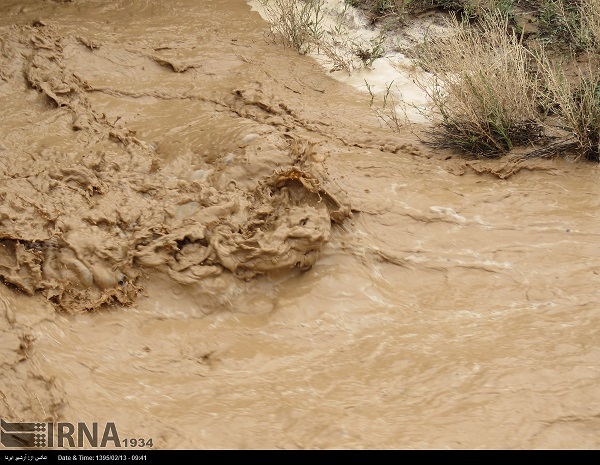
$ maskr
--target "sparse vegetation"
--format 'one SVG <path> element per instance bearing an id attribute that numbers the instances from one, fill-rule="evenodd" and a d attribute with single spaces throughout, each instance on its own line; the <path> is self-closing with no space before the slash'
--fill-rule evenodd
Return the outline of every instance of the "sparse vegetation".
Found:
<path id="1" fill-rule="evenodd" d="M 553 152 L 562 151 L 574 152 L 577 159 L 582 158 L 596 162 L 600 161 L 600 0 L 544 0 L 541 7 L 539 17 L 545 47 L 539 48 L 535 51 L 538 64 L 542 71 L 544 87 L 538 98 L 543 108 L 553 116 L 551 128 L 561 135 L 553 146 Z M 560 51 L 565 48 L 569 49 L 574 56 L 561 56 Z M 575 56 L 585 51 L 585 56 L 580 60 Z"/>
<path id="2" fill-rule="evenodd" d="M 324 0 L 260 0 L 271 25 L 271 33 L 273 40 L 281 42 L 285 47 L 291 47 L 304 54 L 313 50 L 322 39 L 324 32 L 322 11 Z"/>
<path id="3" fill-rule="evenodd" d="M 380 36 L 367 42 L 355 42 L 353 45 L 353 53 L 360 59 L 364 66 L 370 67 L 376 59 L 383 57 L 385 52 L 384 41 L 384 36 Z"/>
<path id="4" fill-rule="evenodd" d="M 504 14 L 509 16 L 512 12 L 514 3 L 519 0 L 345 0 L 347 4 L 362 9 L 366 13 L 373 23 L 384 21 L 391 18 L 396 19 L 402 22 L 406 19 L 407 15 L 437 9 L 455 13 L 460 17 L 471 18 L 481 16 L 484 12 L 498 10 Z"/>
<path id="5" fill-rule="evenodd" d="M 366 41 L 360 38 L 351 37 L 343 22 L 343 14 L 339 16 L 335 25 L 326 27 L 323 20 L 323 9 L 325 0 L 260 0 L 271 25 L 270 32 L 272 40 L 285 46 L 293 48 L 303 54 L 315 52 L 327 57 L 333 71 L 346 70 L 349 74 L 355 69 L 362 66 L 371 66 L 376 59 L 382 57 L 385 51 L 383 36 Z"/>
<path id="6" fill-rule="evenodd" d="M 441 147 L 451 147 L 479 157 L 499 156 L 518 146 L 533 146 L 527 154 L 550 156 L 574 152 L 576 159 L 600 160 L 600 0 L 542 0 L 537 15 L 541 34 L 525 45 L 523 30 L 515 26 L 512 0 L 498 1 L 494 0 L 484 1 L 471 0 L 471 6 L 450 22 L 451 36 L 429 40 L 417 52 L 417 59 L 423 68 L 431 73 L 430 78 L 419 83 L 433 102 L 435 111 L 429 116 L 434 125 L 429 132 L 429 142 Z M 575 53 L 586 51 L 585 67 L 573 66 L 576 60 L 572 57 L 563 63 L 565 46 Z M 455 1 L 443 8 L 458 11 Z M 469 11 L 477 14 L 464 14 Z M 546 145 L 552 138 L 554 142 Z"/>
<path id="7" fill-rule="evenodd" d="M 544 0 L 539 7 L 538 16 L 539 25 L 542 38 L 549 46 L 557 46 L 570 48 L 575 51 L 585 50 L 589 45 L 590 38 L 582 22 L 581 9 L 578 3 L 570 0 Z"/>
<path id="8" fill-rule="evenodd" d="M 518 147 L 531 147 L 524 156 L 549 156 L 570 152 L 577 158 L 600 161 L 600 0 L 344 0 L 347 5 L 361 8 L 373 24 L 385 25 L 392 21 L 399 25 L 410 15 L 433 9 L 449 12 L 448 36 L 429 38 L 411 54 L 428 75 L 416 81 L 433 103 L 433 111 L 426 114 L 432 124 L 426 141 L 437 146 L 457 149 L 477 157 L 498 157 Z M 334 64 L 333 69 L 345 69 L 350 73 L 358 65 L 371 66 L 376 59 L 384 55 L 384 37 L 365 42 L 352 41 L 340 33 L 343 27 L 325 31 L 320 16 L 324 0 L 260 0 L 268 6 L 275 21 L 272 31 L 283 43 L 305 53 L 315 49 L 328 56 Z M 382 123 L 396 131 L 404 125 L 396 112 L 397 105 L 390 84 L 383 96 L 383 104 L 375 104 L 372 88 L 366 83 L 371 96 L 371 107 Z M 516 8 L 533 23 L 533 27 L 517 19 Z"/>
<path id="9" fill-rule="evenodd" d="M 600 0 L 542 0 L 537 11 L 537 15 L 542 41 L 550 48 L 568 49 L 575 53 L 586 51 L 600 52 Z"/>
<path id="10" fill-rule="evenodd" d="M 410 4 L 416 0 L 345 0 L 346 4 L 363 10 L 373 25 L 374 24 L 384 22 L 394 22 L 399 24 L 404 21 L 410 8 Z"/>
<path id="11" fill-rule="evenodd" d="M 582 28 L 586 33 L 589 40 L 589 48 L 596 53 L 600 53 L 600 0 L 581 0 L 581 14 Z"/>
<path id="12" fill-rule="evenodd" d="M 538 57 L 540 65 L 543 69 L 545 86 L 544 91 L 539 97 L 549 112 L 555 115 L 553 129 L 558 130 L 562 135 L 552 147 L 552 152 L 563 151 L 570 151 L 575 153 L 577 158 L 584 158 L 596 162 L 600 161 L 600 74 L 597 67 L 590 65 L 585 69 L 579 69 L 576 78 L 569 78 L 560 63 L 552 63 L 543 52 Z"/>
<path id="13" fill-rule="evenodd" d="M 399 131 L 404 125 L 397 111 L 397 103 L 392 92 L 392 86 L 395 81 L 392 81 L 386 85 L 386 89 L 383 93 L 381 104 L 379 105 L 375 103 L 376 95 L 371 86 L 365 79 L 365 84 L 370 96 L 370 105 L 375 115 L 382 124 L 395 131 Z"/>

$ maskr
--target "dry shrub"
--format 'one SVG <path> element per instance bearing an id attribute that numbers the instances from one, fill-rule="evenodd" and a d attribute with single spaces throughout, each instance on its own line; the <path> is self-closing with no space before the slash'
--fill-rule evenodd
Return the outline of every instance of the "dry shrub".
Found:
<path id="1" fill-rule="evenodd" d="M 575 52 L 588 51 L 600 52 L 600 0 L 543 0 L 538 10 L 538 22 L 543 38 L 550 46 L 561 47 L 566 47 Z"/>
<path id="2" fill-rule="evenodd" d="M 600 161 L 600 71 L 598 67 L 590 64 L 586 69 L 580 69 L 575 74 L 571 73 L 567 74 L 560 63 L 552 63 L 541 49 L 537 54 L 539 64 L 543 74 L 544 90 L 540 94 L 539 100 L 555 117 L 558 122 L 558 130 L 561 135 L 559 141 L 544 151 L 552 155 L 574 151 L 577 159 L 583 158 L 594 161 Z"/>
<path id="3" fill-rule="evenodd" d="M 543 107 L 551 111 L 558 121 L 558 129 L 562 136 L 560 140 L 545 150 L 553 155 L 574 150 L 577 159 L 583 158 L 594 161 L 600 161 L 600 70 L 598 64 L 600 49 L 600 0 L 545 0 L 544 9 L 554 8 L 555 17 L 546 18 L 542 13 L 541 21 L 547 20 L 546 27 L 551 29 L 553 34 L 559 38 L 574 51 L 585 51 L 589 52 L 586 58 L 588 64 L 568 73 L 563 66 L 550 60 L 543 49 L 539 49 L 535 52 L 543 77 L 544 87 L 539 99 Z M 578 62 L 570 57 L 571 65 Z"/>
<path id="4" fill-rule="evenodd" d="M 270 30 L 274 40 L 294 49 L 303 54 L 311 52 L 319 42 L 324 34 L 323 25 L 323 10 L 324 0 L 259 0 L 263 7 L 270 23 Z"/>
<path id="5" fill-rule="evenodd" d="M 303 54 L 316 52 L 326 58 L 326 64 L 331 66 L 331 71 L 346 70 L 350 75 L 354 69 L 363 66 L 371 66 L 374 60 L 384 55 L 383 38 L 368 41 L 352 39 L 343 23 L 343 16 L 338 16 L 336 26 L 325 28 L 323 8 L 326 0 L 259 0 L 263 7 L 270 25 L 270 36 L 273 41 L 294 49 Z"/>
<path id="6" fill-rule="evenodd" d="M 387 84 L 382 96 L 381 107 L 374 104 L 376 96 L 371 86 L 365 78 L 365 84 L 371 98 L 370 101 L 370 106 L 377 119 L 385 126 L 394 131 L 400 131 L 405 126 L 404 122 L 408 122 L 408 118 L 405 111 L 405 121 L 403 121 L 397 109 L 397 103 L 392 90 L 393 81 Z M 404 104 L 404 109 L 406 109 L 406 104 Z"/>
<path id="7" fill-rule="evenodd" d="M 574 51 L 580 51 L 588 48 L 590 44 L 589 39 L 589 35 L 583 26 L 579 1 L 567 0 L 544 0 L 541 4 L 538 10 L 538 22 L 541 34 L 544 39 L 549 46 L 562 48 L 567 47 Z"/>
<path id="8" fill-rule="evenodd" d="M 580 12 L 582 28 L 589 39 L 591 47 L 596 53 L 600 53 L 600 0 L 581 0 Z"/>
<path id="9" fill-rule="evenodd" d="M 431 142 L 439 146 L 458 149 L 479 156 L 494 156 L 510 151 L 513 147 L 531 144 L 542 137 L 542 128 L 538 118 L 536 100 L 537 76 L 530 71 L 530 55 L 508 24 L 507 17 L 497 12 L 485 14 L 475 27 L 454 17 L 448 23 L 453 32 L 450 36 L 426 41 L 419 53 L 420 64 L 433 75 L 428 79 L 421 79 L 418 83 L 431 99 L 435 110 L 430 116 L 436 125 L 436 130 L 431 133 Z"/>

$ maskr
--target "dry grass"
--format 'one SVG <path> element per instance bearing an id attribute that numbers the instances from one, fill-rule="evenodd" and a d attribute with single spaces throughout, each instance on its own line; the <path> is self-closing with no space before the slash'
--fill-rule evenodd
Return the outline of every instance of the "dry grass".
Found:
<path id="1" fill-rule="evenodd" d="M 556 31 L 563 33 L 561 37 L 564 41 L 561 45 L 566 45 L 574 52 L 588 52 L 581 58 L 585 64 L 577 65 L 578 61 L 572 56 L 557 54 L 555 50 L 551 52 L 543 48 L 539 48 L 534 51 L 544 86 L 539 88 L 538 99 L 542 107 L 554 117 L 549 120 L 555 122 L 549 129 L 559 133 L 559 140 L 548 149 L 542 149 L 554 155 L 567 152 L 575 152 L 575 157 L 600 162 L 600 23 L 600 0 L 581 0 L 577 2 L 568 2 L 564 0 L 549 0 L 562 5 L 561 15 L 554 26 Z M 569 27 L 559 28 L 565 23 L 564 10 L 570 14 Z M 553 54 L 554 60 L 548 57 Z"/>
<path id="2" fill-rule="evenodd" d="M 322 9 L 324 4 L 324 0 L 260 0 L 270 24 L 270 30 L 273 40 L 281 43 L 285 46 L 293 48 L 303 54 L 311 52 L 321 40 L 324 34 Z"/>
<path id="3" fill-rule="evenodd" d="M 542 49 L 538 54 L 538 59 L 544 78 L 545 87 L 539 98 L 540 102 L 555 115 L 555 125 L 550 129 L 557 130 L 561 135 L 559 141 L 551 146 L 551 154 L 555 155 L 562 152 L 574 151 L 577 159 L 583 158 L 594 161 L 600 161 L 600 72 L 597 66 L 588 65 L 586 69 L 581 69 L 576 73 L 576 77 L 568 76 L 560 63 L 552 63 Z"/>
<path id="4" fill-rule="evenodd" d="M 419 84 L 432 100 L 436 111 L 431 116 L 436 127 L 432 134 L 431 142 L 444 147 L 455 148 L 479 156 L 494 156 L 510 151 L 513 147 L 531 144 L 540 139 L 542 127 L 538 118 L 536 98 L 537 92 L 537 76 L 530 71 L 530 54 L 509 27 L 507 17 L 498 13 L 489 13 L 481 18 L 477 27 L 454 18 L 448 22 L 454 33 L 448 37 L 435 39 L 425 42 L 419 53 L 420 64 L 433 75 Z"/>
<path id="5" fill-rule="evenodd" d="M 581 0 L 581 7 L 580 5 L 581 13 L 581 23 L 582 27 L 589 39 L 589 43 L 592 50 L 597 53 L 600 53 L 600 0 Z"/>
<path id="6" fill-rule="evenodd" d="M 600 25 L 600 0 L 531 0 L 532 4 L 545 5 L 539 17 L 542 24 L 573 51 L 585 50 L 594 65 L 567 75 L 562 66 L 552 63 L 543 47 L 556 45 L 547 34 L 538 49 L 528 49 L 519 35 L 510 11 L 517 0 L 347 0 L 348 4 L 366 9 L 383 17 L 388 16 L 400 17 L 408 11 L 438 7 L 459 12 L 450 18 L 447 25 L 452 32 L 449 36 L 429 39 L 416 50 L 416 60 L 429 74 L 416 82 L 433 102 L 433 111 L 427 115 L 433 124 L 428 133 L 428 142 L 437 146 L 456 149 L 478 157 L 498 157 L 519 146 L 532 146 L 549 140 L 548 134 L 554 137 L 555 143 L 530 151 L 526 156 L 551 156 L 575 150 L 576 158 L 600 161 Z M 382 41 L 348 47 L 350 39 L 342 34 L 324 30 L 322 12 L 324 0 L 261 0 L 271 21 L 271 33 L 276 40 L 303 53 L 318 51 L 330 58 L 333 68 L 353 72 L 357 56 L 365 67 L 383 53 Z M 399 130 L 404 124 L 398 115 L 390 83 L 380 108 L 375 110 L 382 123 L 394 130 Z"/>
<path id="7" fill-rule="evenodd" d="M 374 60 L 384 55 L 383 37 L 368 41 L 352 36 L 344 23 L 343 14 L 339 15 L 334 26 L 326 27 L 324 19 L 324 6 L 325 0 L 260 0 L 270 24 L 270 36 L 273 41 L 295 49 L 302 54 L 316 53 L 327 58 L 325 65 L 330 66 L 331 71 L 346 70 L 350 75 L 354 69 L 366 66 L 371 66 Z"/>
<path id="8" fill-rule="evenodd" d="M 567 48 L 576 53 L 583 51 L 592 51 L 596 53 L 600 53 L 600 0 L 544 0 L 540 2 L 538 13 L 538 23 L 543 37 L 549 47 Z"/>
<path id="9" fill-rule="evenodd" d="M 370 84 L 365 79 L 365 84 L 371 98 L 370 102 L 370 106 L 377 119 L 385 126 L 394 131 L 400 131 L 405 125 L 408 119 L 406 116 L 404 122 L 397 111 L 397 103 L 394 97 L 392 90 L 393 81 L 387 84 L 381 100 L 380 106 L 375 104 L 375 100 L 376 96 Z"/>
<path id="10" fill-rule="evenodd" d="M 538 24 L 543 38 L 546 42 L 547 46 L 554 47 L 568 48 L 574 51 L 580 51 L 586 49 L 589 45 L 589 36 L 583 26 L 579 3 L 571 0 L 543 0 L 539 6 L 538 15 Z"/>

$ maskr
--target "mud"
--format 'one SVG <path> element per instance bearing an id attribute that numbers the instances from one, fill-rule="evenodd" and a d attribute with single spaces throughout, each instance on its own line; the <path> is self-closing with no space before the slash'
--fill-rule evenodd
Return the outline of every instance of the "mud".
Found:
<path id="1" fill-rule="evenodd" d="M 600 353 L 598 341 L 600 251 L 598 167 L 561 160 L 472 162 L 428 150 L 408 131 L 396 134 L 379 125 L 364 94 L 329 77 L 316 61 L 266 41 L 268 26 L 244 1 L 106 2 L 76 0 L 69 2 L 13 0 L 0 18 L 0 249 L 0 417 L 10 420 L 115 422 L 122 436 L 153 438 L 154 448 L 598 448 Z"/>
<path id="2" fill-rule="evenodd" d="M 313 162 L 312 149 L 302 140 L 276 132 L 272 126 L 292 124 L 295 119 L 285 104 L 267 101 L 260 88 L 232 89 L 230 95 L 164 90 L 118 90 L 99 84 L 90 70 L 78 64 L 93 62 L 96 55 L 119 55 L 138 65 L 117 66 L 113 73 L 129 74 L 134 81 L 149 67 L 167 67 L 167 73 L 181 73 L 193 66 L 146 52 L 113 51 L 86 38 L 66 36 L 43 21 L 34 21 L 34 26 L 5 27 L 3 68 L 8 68 L 5 99 L 14 105 L 27 94 L 56 118 L 44 132 L 63 133 L 63 147 L 53 147 L 42 137 L 33 149 L 29 144 L 33 135 L 12 136 L 4 146 L 2 164 L 2 244 L 4 251 L 0 277 L 31 296 L 37 291 L 66 310 L 91 310 L 106 303 L 132 304 L 139 289 L 138 282 L 141 267 L 164 268 L 176 281 L 189 284 L 220 274 L 224 269 L 243 277 L 287 267 L 310 268 L 329 235 L 331 220 L 342 221 L 350 212 L 346 199 L 333 196 L 340 191 Z M 220 128 L 236 117 L 255 122 L 231 134 L 230 143 L 200 154 L 180 153 L 188 159 L 173 169 L 160 167 L 161 150 L 136 136 L 136 131 L 103 113 L 86 94 L 95 92 L 133 98 L 160 98 L 166 92 L 169 100 L 192 100 L 196 105 L 196 119 L 204 115 Z M 225 114 L 213 119 L 207 115 L 220 112 Z M 22 92 L 27 86 L 37 93 Z"/>

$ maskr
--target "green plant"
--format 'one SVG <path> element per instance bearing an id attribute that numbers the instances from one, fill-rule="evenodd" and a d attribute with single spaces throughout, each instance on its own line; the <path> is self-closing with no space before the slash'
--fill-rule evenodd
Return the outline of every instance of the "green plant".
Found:
<path id="1" fill-rule="evenodd" d="M 362 9 L 367 15 L 373 23 L 380 21 L 386 18 L 396 18 L 400 20 L 404 20 L 406 14 L 410 9 L 410 4 L 415 0 L 345 0 L 346 4 L 356 8 Z"/>
<path id="2" fill-rule="evenodd" d="M 403 0 L 396 0 L 397 3 L 403 2 L 405 11 L 416 13 L 433 9 L 440 9 L 447 12 L 455 13 L 458 17 L 468 19 L 475 19 L 484 15 L 490 12 L 498 11 L 502 14 L 509 17 L 513 16 L 514 4 L 520 0 Z"/>
<path id="3" fill-rule="evenodd" d="M 394 0 L 376 0 L 372 7 L 372 11 L 379 16 L 387 15 L 388 14 L 392 14 L 396 12 L 397 2 Z"/>
<path id="4" fill-rule="evenodd" d="M 538 21 L 542 38 L 550 45 L 568 48 L 576 52 L 588 49 L 592 46 L 594 40 L 590 25 L 600 13 L 597 9 L 599 7 L 598 0 L 543 0 L 538 12 Z M 585 7 L 586 14 L 583 13 Z"/>
<path id="5" fill-rule="evenodd" d="M 363 42 L 354 42 L 353 47 L 354 54 L 360 59 L 364 66 L 370 67 L 376 59 L 383 57 L 385 53 L 385 46 L 384 48 L 385 37 L 380 36 L 370 40 L 368 44 Z"/>
<path id="6" fill-rule="evenodd" d="M 375 106 L 375 101 L 376 95 L 371 85 L 365 80 L 365 84 L 370 96 L 370 106 L 378 120 L 386 126 L 394 131 L 399 131 L 403 126 L 397 111 L 397 105 L 392 90 L 393 81 L 386 85 L 385 91 L 383 93 L 381 107 Z"/>

